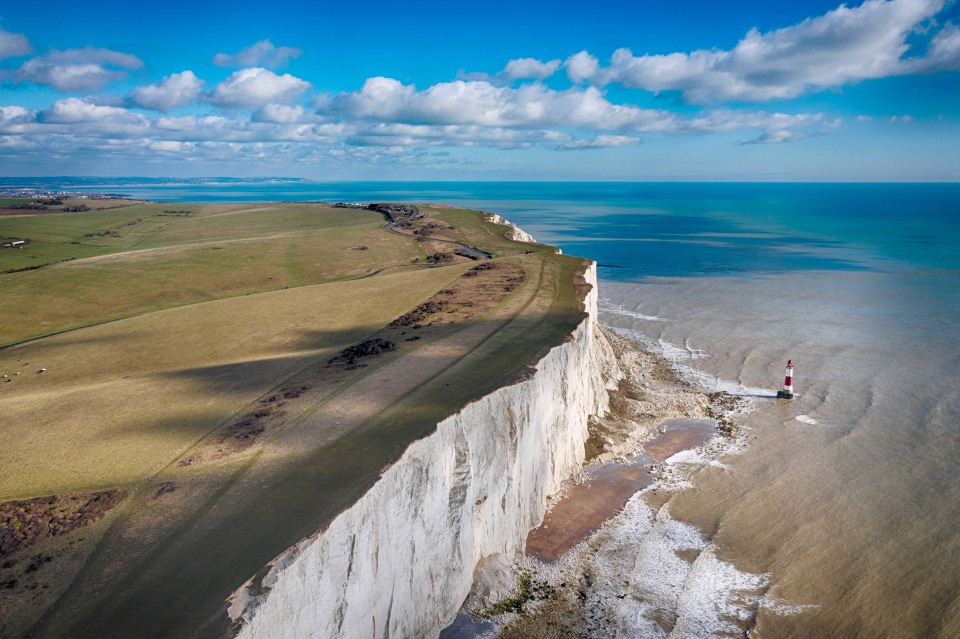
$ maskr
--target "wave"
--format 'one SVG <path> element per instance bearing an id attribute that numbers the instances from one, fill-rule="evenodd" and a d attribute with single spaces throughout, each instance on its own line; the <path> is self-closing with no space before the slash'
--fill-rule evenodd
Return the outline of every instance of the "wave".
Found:
<path id="1" fill-rule="evenodd" d="M 673 321 L 671 319 L 648 315 L 635 311 L 624 309 L 622 305 L 618 305 L 614 306 L 610 300 L 602 299 L 600 305 L 600 312 L 606 313 L 648 321 L 657 321 L 668 322 Z"/>
<path id="2" fill-rule="evenodd" d="M 660 339 L 654 341 L 638 330 L 618 327 L 608 327 L 614 332 L 628 339 L 642 344 L 668 361 L 676 373 L 684 380 L 707 391 L 718 391 L 745 398 L 757 397 L 764 398 L 776 398 L 777 390 L 768 388 L 749 386 L 737 381 L 725 380 L 704 371 L 699 370 L 686 363 L 693 360 L 704 359 L 710 356 L 707 351 L 692 347 L 688 339 L 682 347 Z"/>

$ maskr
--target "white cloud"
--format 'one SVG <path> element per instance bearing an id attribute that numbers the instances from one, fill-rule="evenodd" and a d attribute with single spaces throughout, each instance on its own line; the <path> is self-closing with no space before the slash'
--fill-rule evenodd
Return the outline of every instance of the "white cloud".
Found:
<path id="1" fill-rule="evenodd" d="M 747 145 L 752 144 L 773 144 L 797 141 L 807 137 L 807 133 L 782 129 L 779 130 L 765 131 L 758 136 L 742 143 Z"/>
<path id="2" fill-rule="evenodd" d="M 510 60 L 502 72 L 503 77 L 509 81 L 520 79 L 531 79 L 542 80 L 551 76 L 561 67 L 561 60 L 551 60 L 547 62 L 532 58 L 521 58 Z"/>
<path id="3" fill-rule="evenodd" d="M 928 72 L 946 70 L 960 70 L 960 27 L 948 22 L 934 37 L 931 42 L 929 52 L 927 56 L 914 62 L 916 72 Z"/>
<path id="4" fill-rule="evenodd" d="M 619 135 L 599 135 L 593 138 L 579 139 L 575 139 L 558 146 L 558 150 L 576 150 L 587 149 L 610 148 L 629 146 L 635 146 L 642 143 L 642 139 L 634 137 Z"/>
<path id="5" fill-rule="evenodd" d="M 235 54 L 217 53 L 212 60 L 215 65 L 223 67 L 265 67 L 274 69 L 284 66 L 290 60 L 298 57 L 302 54 L 302 49 L 283 46 L 279 47 L 274 46 L 269 40 L 263 39 Z"/>
<path id="6" fill-rule="evenodd" d="M 49 108 L 39 113 L 39 120 L 45 123 L 54 124 L 107 123 L 143 124 L 148 121 L 143 116 L 118 107 L 97 105 L 82 99 L 72 97 L 57 101 Z"/>
<path id="7" fill-rule="evenodd" d="M 144 63 L 133 55 L 106 49 L 87 47 L 81 49 L 57 50 L 26 61 L 14 75 L 15 81 L 28 81 L 40 84 L 47 84 L 61 91 L 89 92 L 99 90 L 110 82 L 126 78 L 126 73 L 120 69 L 140 69 Z"/>
<path id="8" fill-rule="evenodd" d="M 590 79 L 596 75 L 600 68 L 599 60 L 586 51 L 582 51 L 569 57 L 564 64 L 569 80 L 575 83 L 580 83 Z"/>
<path id="9" fill-rule="evenodd" d="M 487 82 L 461 80 L 436 84 L 421 92 L 412 85 L 405 85 L 395 79 L 378 77 L 368 79 L 359 92 L 342 94 L 332 99 L 328 108 L 349 118 L 420 124 L 464 124 L 505 127 L 531 127 L 574 126 L 604 130 L 632 129 L 675 118 L 671 113 L 623 105 L 615 105 L 606 100 L 598 89 L 591 87 L 554 91 L 538 83 L 521 85 L 517 88 L 499 87 Z"/>
<path id="10" fill-rule="evenodd" d="M 227 108 L 242 108 L 255 109 L 274 103 L 280 104 L 293 102 L 310 88 L 310 84 L 289 74 L 278 75 L 264 68 L 254 67 L 237 71 L 217 86 L 210 97 L 210 101 L 215 105 Z"/>
<path id="11" fill-rule="evenodd" d="M 276 104 L 268 104 L 254 113 L 252 120 L 260 122 L 267 122 L 281 124 L 291 124 L 317 122 L 319 119 L 317 115 L 309 112 L 301 105 L 295 105 L 291 106 Z"/>
<path id="12" fill-rule="evenodd" d="M 33 52 L 33 48 L 26 37 L 22 34 L 8 32 L 0 27 L 0 61 L 7 58 L 27 55 Z"/>
<path id="13" fill-rule="evenodd" d="M 731 50 L 701 50 L 685 53 L 634 56 L 629 49 L 619 49 L 613 55 L 609 66 L 591 70 L 592 56 L 583 52 L 568 61 L 568 75 L 575 81 L 589 81 L 598 84 L 619 83 L 628 88 L 638 88 L 656 92 L 672 90 L 680 91 L 689 102 L 703 104 L 725 101 L 761 101 L 792 98 L 811 90 L 820 90 L 870 79 L 924 70 L 924 63 L 905 57 L 909 50 L 907 38 L 943 8 L 945 0 L 868 0 L 859 6 L 851 8 L 844 5 L 819 17 L 808 19 L 796 25 L 765 33 L 753 29 Z M 934 37 L 932 55 L 941 60 L 940 64 L 957 64 L 959 44 L 957 34 L 949 26 Z"/>
<path id="14" fill-rule="evenodd" d="M 7 124 L 16 123 L 20 123 L 34 120 L 36 116 L 36 112 L 30 110 L 20 106 L 13 105 L 0 107 L 0 123 Z"/>
<path id="15" fill-rule="evenodd" d="M 543 80 L 555 74 L 562 65 L 561 60 L 557 59 L 545 62 L 534 58 L 518 58 L 509 61 L 504 69 L 493 75 L 481 72 L 469 73 L 458 73 L 458 79 L 466 81 L 486 82 L 498 86 L 509 84 L 517 80 L 531 79 L 536 80 Z"/>
<path id="16" fill-rule="evenodd" d="M 759 131 L 757 141 L 774 142 L 796 140 L 805 135 L 827 133 L 839 127 L 840 121 L 818 113 L 795 114 L 734 110 L 711 110 L 692 117 L 684 117 L 668 111 L 611 103 L 596 86 L 555 91 L 539 83 L 525 84 L 515 88 L 496 86 L 488 82 L 462 80 L 434 85 L 422 91 L 391 78 L 368 78 L 360 91 L 338 95 L 318 106 L 321 112 L 338 115 L 346 122 L 364 121 L 376 123 L 361 129 L 363 142 L 372 145 L 376 139 L 385 144 L 441 144 L 443 139 L 454 145 L 481 144 L 512 147 L 537 144 L 557 148 L 596 148 L 639 143 L 639 133 L 722 133 L 736 131 Z M 549 139 L 544 135 L 567 135 L 564 139 Z"/>
<path id="17" fill-rule="evenodd" d="M 192 71 L 187 70 L 180 73 L 175 73 L 164 78 L 161 82 L 134 89 L 130 94 L 130 98 L 136 105 L 146 109 L 165 112 L 188 105 L 196 99 L 202 91 L 203 83 Z"/>

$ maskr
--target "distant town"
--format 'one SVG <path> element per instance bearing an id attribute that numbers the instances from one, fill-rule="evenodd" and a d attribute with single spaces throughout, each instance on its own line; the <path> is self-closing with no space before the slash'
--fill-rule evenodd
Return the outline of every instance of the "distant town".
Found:
<path id="1" fill-rule="evenodd" d="M 42 189 L 34 187 L 12 187 L 0 186 L 0 198 L 45 199 L 53 198 L 56 199 L 102 199 L 121 198 L 125 196 L 118 194 L 88 192 L 79 192 L 64 190 L 56 190 Z"/>

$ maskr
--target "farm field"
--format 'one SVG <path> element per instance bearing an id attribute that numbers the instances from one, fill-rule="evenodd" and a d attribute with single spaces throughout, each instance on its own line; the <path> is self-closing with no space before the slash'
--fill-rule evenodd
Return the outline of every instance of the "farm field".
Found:
<path id="1" fill-rule="evenodd" d="M 420 208 L 423 216 L 402 234 L 386 232 L 380 213 L 315 204 L 197 205 L 138 203 L 108 211 L 0 217 L 0 237 L 29 237 L 29 248 L 0 251 L 0 288 L 3 292 L 0 359 L 0 438 L 0 587 L 0 626 L 0 636 L 103 637 L 212 635 L 223 629 L 225 597 L 276 555 L 322 526 L 364 492 L 411 441 L 429 434 L 440 420 L 476 398 L 520 376 L 550 347 L 557 344 L 582 318 L 577 280 L 584 261 L 555 254 L 550 247 L 512 242 L 477 212 L 438 206 Z M 493 256 L 487 261 L 459 257 L 443 239 L 461 241 Z M 42 269 L 17 270 L 24 259 L 48 260 Z M 105 230 L 122 229 L 125 234 L 85 237 Z M 170 620 L 161 631 L 152 620 Z M 92 254 L 73 255 L 78 245 Z"/>

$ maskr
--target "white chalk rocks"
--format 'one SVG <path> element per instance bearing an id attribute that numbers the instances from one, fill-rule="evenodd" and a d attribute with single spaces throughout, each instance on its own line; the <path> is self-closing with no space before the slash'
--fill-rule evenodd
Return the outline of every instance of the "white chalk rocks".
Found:
<path id="1" fill-rule="evenodd" d="M 517 242 L 532 243 L 537 243 L 535 239 L 528 233 L 516 225 L 497 214 L 487 213 L 484 220 L 497 224 L 510 227 L 506 234 L 507 238 Z"/>

